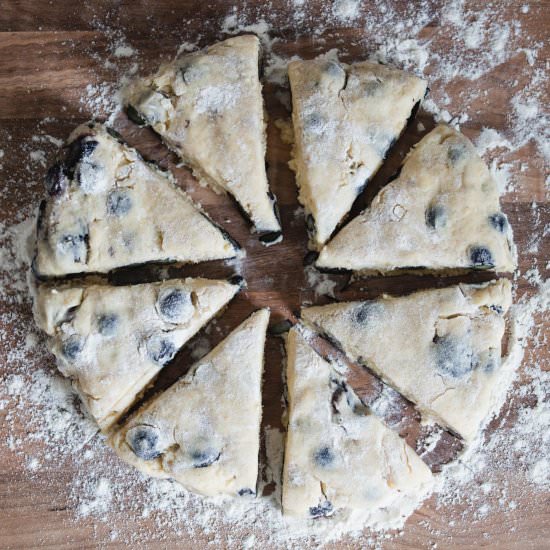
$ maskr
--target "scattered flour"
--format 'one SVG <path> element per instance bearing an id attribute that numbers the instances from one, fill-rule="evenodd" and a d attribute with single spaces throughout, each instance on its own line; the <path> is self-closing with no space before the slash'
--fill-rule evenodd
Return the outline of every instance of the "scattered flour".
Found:
<path id="1" fill-rule="evenodd" d="M 35 204 L 23 207 L 0 226 L 0 363 L 5 367 L 0 374 L 0 417 L 8 433 L 1 452 L 14 455 L 30 478 L 51 487 L 52 493 L 61 494 L 74 512 L 73 522 L 87 518 L 109 525 L 113 510 L 132 521 L 151 520 L 150 529 L 128 533 L 123 527 L 111 530 L 110 538 L 133 546 L 163 539 L 165 532 L 192 538 L 207 535 L 212 546 L 242 548 L 273 547 L 303 548 L 350 536 L 362 537 L 350 544 L 382 548 L 404 532 L 360 535 L 360 525 L 329 526 L 321 521 L 294 531 L 283 520 L 279 510 L 283 435 L 275 426 L 264 429 L 265 455 L 260 490 L 265 497 L 256 501 L 226 501 L 196 497 L 169 480 L 150 480 L 121 463 L 106 446 L 94 423 L 83 414 L 69 382 L 58 375 L 41 335 L 34 328 L 26 280 L 34 229 Z M 423 107 L 437 119 L 456 125 L 479 119 L 479 114 L 490 107 L 484 97 L 493 71 L 504 63 L 515 63 L 513 79 L 503 84 L 510 110 L 502 129 L 483 128 L 475 142 L 480 152 L 487 156 L 502 193 L 517 191 L 518 166 L 508 157 L 526 146 L 534 145 L 533 164 L 547 164 L 550 157 L 550 128 L 547 95 L 547 62 L 542 58 L 543 36 L 526 38 L 521 22 L 527 17 L 538 17 L 538 6 L 518 5 L 516 18 L 503 23 L 497 2 L 469 8 L 460 0 L 408 2 L 404 7 L 385 1 L 368 4 L 353 0 L 339 0 L 325 5 L 321 17 L 311 17 L 308 1 L 292 0 L 293 13 L 288 23 L 298 36 L 311 36 L 322 46 L 323 35 L 341 26 L 363 27 L 363 36 L 356 39 L 367 57 L 394 64 L 428 77 L 433 94 Z M 517 281 L 530 285 L 512 308 L 510 365 L 522 367 L 502 412 L 494 421 L 490 437 L 483 437 L 459 460 L 444 469 L 433 505 L 452 529 L 482 521 L 492 514 L 512 512 L 529 494 L 533 513 L 550 489 L 550 366 L 539 358 L 548 346 L 548 310 L 550 306 L 550 283 L 538 269 L 550 270 L 550 262 L 544 259 L 519 275 Z M 112 121 L 120 108 L 119 88 L 139 69 L 139 55 L 121 32 L 96 19 L 95 28 L 107 38 L 111 55 L 106 59 L 89 53 L 99 66 L 112 73 L 113 79 L 91 83 L 83 90 L 80 103 L 83 117 L 106 116 Z M 266 57 L 265 78 L 283 96 L 286 92 L 286 65 L 293 56 L 285 51 L 269 2 L 262 9 L 229 10 L 219 28 L 224 33 L 255 32 L 261 39 Z M 37 128 L 38 133 L 20 147 L 29 160 L 24 169 L 26 186 L 43 177 L 44 169 L 61 140 Z M 316 295 L 334 296 L 335 282 L 307 267 L 305 279 Z M 523 252 L 538 253 L 541 241 L 550 231 L 536 220 Z M 75 473 L 66 487 L 58 487 L 44 472 L 67 464 Z M 452 536 L 426 519 L 416 525 L 450 547 Z M 200 38 L 186 35 L 180 51 L 191 51 Z M 198 358 L 209 347 L 206 339 L 198 342 L 193 352 Z M 14 182 L 1 172 L 3 198 Z M 12 145 L 6 137 L 0 155 L 3 164 Z M 463 90 L 448 97 L 445 88 L 458 82 Z M 382 398 L 378 404 L 382 409 L 390 402 Z M 423 452 L 431 451 L 429 440 Z M 348 54 L 342 43 L 340 54 Z"/>

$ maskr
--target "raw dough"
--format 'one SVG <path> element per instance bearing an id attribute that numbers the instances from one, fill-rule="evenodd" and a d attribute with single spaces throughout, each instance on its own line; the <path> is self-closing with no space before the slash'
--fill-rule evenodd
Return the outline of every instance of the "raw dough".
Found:
<path id="1" fill-rule="evenodd" d="M 87 409 L 104 431 L 125 412 L 161 369 L 193 335 L 227 304 L 240 289 L 240 285 L 218 280 L 187 278 L 158 283 L 116 287 L 108 286 L 68 286 L 64 288 L 38 287 L 35 303 L 35 312 L 38 325 L 50 336 L 49 347 L 57 358 L 59 370 L 71 380 Z"/>
<path id="2" fill-rule="evenodd" d="M 397 178 L 381 190 L 368 208 L 339 232 L 322 250 L 317 262 L 319 268 L 339 268 L 367 272 L 372 271 L 385 272 L 402 268 L 419 268 L 432 271 L 474 268 L 510 272 L 516 267 L 512 251 L 512 232 L 506 217 L 501 211 L 496 183 L 471 142 L 457 131 L 445 125 L 440 125 L 422 139 L 408 155 Z"/>
<path id="3" fill-rule="evenodd" d="M 340 345 L 351 359 L 367 366 L 395 389 L 418 406 L 420 411 L 452 429 L 466 440 L 472 440 L 492 411 L 504 385 L 508 380 L 505 374 L 505 366 L 501 364 L 501 343 L 505 327 L 504 317 L 511 304 L 511 286 L 509 280 L 501 279 L 480 285 L 460 285 L 442 289 L 417 292 L 405 297 L 384 296 L 378 300 L 334 304 L 307 308 L 302 311 L 303 319 L 312 324 Z"/>
<path id="4" fill-rule="evenodd" d="M 148 475 L 174 479 L 190 490 L 207 496 L 222 495 L 242 496 L 255 494 L 258 470 L 259 432 L 262 412 L 261 393 L 265 336 L 269 317 L 269 310 L 264 309 L 254 313 L 238 327 L 175 384 L 143 406 L 125 425 L 110 436 L 109 442 L 120 457 Z"/>
<path id="5" fill-rule="evenodd" d="M 136 151 L 117 140 L 111 130 L 97 123 L 77 127 L 69 139 L 64 162 L 54 165 L 47 174 L 46 183 L 50 198 L 42 203 L 38 220 L 37 251 L 34 263 L 35 272 L 40 276 L 62 276 L 68 274 L 88 272 L 104 272 L 124 266 L 154 261 L 196 262 L 234 257 L 238 246 L 203 214 L 174 183 L 173 178 L 142 159 Z"/>
<path id="6" fill-rule="evenodd" d="M 390 148 L 396 141 L 426 92 L 426 82 L 410 74 L 375 63 L 365 62 L 347 65 L 325 55 L 312 60 L 290 62 L 288 72 L 292 95 L 294 136 L 295 142 L 291 167 L 296 173 L 300 202 L 305 206 L 312 248 L 319 249 L 330 237 L 334 230 L 350 209 L 355 199 L 380 167 Z"/>
<path id="7" fill-rule="evenodd" d="M 215 44 L 204 50 L 181 56 L 161 68 L 155 76 L 138 83 L 128 93 L 129 116 L 151 126 L 163 139 L 193 170 L 198 177 L 218 190 L 227 191 L 233 195 L 258 231 L 273 233 L 264 237 L 265 243 L 281 239 L 281 230 L 275 208 L 275 199 L 269 190 L 265 166 L 266 139 L 263 102 L 258 72 L 260 44 L 256 36 L 244 35 Z"/>
<path id="8" fill-rule="evenodd" d="M 330 364 L 315 353 L 295 327 L 289 331 L 287 343 L 287 376 L 289 407 L 289 417 L 283 477 L 283 508 L 285 515 L 309 518 L 332 516 L 341 520 L 360 516 L 370 524 L 401 524 L 431 491 L 433 478 L 429 469 L 403 439 L 372 415 L 346 383 L 344 378 Z"/>

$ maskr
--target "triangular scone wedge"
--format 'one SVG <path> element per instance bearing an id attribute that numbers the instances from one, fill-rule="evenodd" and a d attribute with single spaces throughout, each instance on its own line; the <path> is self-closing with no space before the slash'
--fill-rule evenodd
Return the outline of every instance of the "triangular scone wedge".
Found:
<path id="1" fill-rule="evenodd" d="M 313 518 L 332 515 L 341 520 L 354 520 L 387 527 L 399 527 L 429 493 L 432 487 L 433 478 L 430 469 L 400 437 L 369 412 L 333 366 L 316 354 L 296 328 L 289 330 L 287 341 L 288 426 L 283 475 L 283 510 L 285 515 L 306 518 Z"/>
<path id="2" fill-rule="evenodd" d="M 53 166 L 48 173 L 46 185 L 50 197 L 42 203 L 38 223 L 36 256 L 33 265 L 37 274 L 44 277 L 89 272 L 107 272 L 113 269 L 134 264 L 175 261 L 189 263 L 234 257 L 239 246 L 191 202 L 185 193 L 175 185 L 171 175 L 144 161 L 136 150 L 122 143 L 111 130 L 98 123 L 92 123 L 78 127 L 69 138 L 64 161 Z"/>
<path id="3" fill-rule="evenodd" d="M 425 81 L 405 72 L 376 63 L 364 62 L 347 65 L 325 56 L 306 61 L 292 61 L 287 69 L 292 93 L 294 138 L 293 159 L 289 164 L 296 174 L 300 202 L 305 206 L 312 247 L 318 249 L 324 244 L 347 213 L 358 195 L 380 167 L 390 148 L 396 141 L 426 93 L 427 85 Z"/>
<path id="4" fill-rule="evenodd" d="M 35 305 L 35 313 L 38 324 L 49 336 L 49 347 L 56 357 L 59 370 L 70 379 L 90 414 L 104 431 L 132 405 L 136 398 L 188 340 L 229 302 L 240 289 L 240 285 L 225 281 L 187 278 L 157 283 L 115 287 L 111 286 L 68 286 L 64 288 L 38 287 Z"/>
<path id="5" fill-rule="evenodd" d="M 468 441 L 474 438 L 499 401 L 508 383 L 508 369 L 501 362 L 501 344 L 505 326 L 505 315 L 511 304 L 511 286 L 509 280 L 501 279 L 486 284 L 472 285 L 461 284 L 447 288 L 417 292 L 404 297 L 385 296 L 372 301 L 337 303 L 325 306 L 307 308 L 302 311 L 303 320 L 315 326 L 340 346 L 351 359 L 367 366 L 400 393 L 417 405 L 420 411 L 451 429 Z"/>
<path id="6" fill-rule="evenodd" d="M 440 125 L 422 139 L 406 158 L 398 177 L 382 189 L 369 207 L 342 229 L 322 250 L 316 264 L 319 268 L 344 269 L 362 272 L 387 272 L 397 269 L 421 269 L 430 271 L 474 269 L 493 269 L 500 272 L 512 272 L 516 266 L 512 249 L 512 232 L 506 217 L 501 211 L 497 186 L 488 169 L 469 140 L 451 127 Z"/>
<path id="7" fill-rule="evenodd" d="M 260 46 L 258 37 L 244 34 L 213 45 L 203 50 L 177 57 L 172 63 L 162 66 L 156 75 L 137 83 L 127 94 L 128 114 L 134 121 L 150 125 L 193 171 L 198 178 L 219 190 L 231 193 L 259 232 L 277 233 L 263 238 L 265 242 L 279 238 L 281 229 L 276 212 L 274 197 L 269 190 L 265 166 L 266 139 L 263 102 L 259 77 L 259 62 Z"/>
<path id="8" fill-rule="evenodd" d="M 121 458 L 141 471 L 154 477 L 173 478 L 189 490 L 206 496 L 225 495 L 241 496 L 255 494 L 258 473 L 259 433 L 262 412 L 261 389 L 266 331 L 269 318 L 269 309 L 256 311 L 208 354 L 194 365 L 179 381 L 144 405 L 121 428 L 114 430 L 109 439 L 110 444 Z"/>

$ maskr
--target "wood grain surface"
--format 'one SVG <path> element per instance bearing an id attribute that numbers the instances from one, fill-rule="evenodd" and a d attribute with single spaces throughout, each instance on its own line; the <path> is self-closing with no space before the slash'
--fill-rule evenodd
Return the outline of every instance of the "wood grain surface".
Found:
<path id="1" fill-rule="evenodd" d="M 119 31 L 139 53 L 140 74 L 145 74 L 173 55 L 182 41 L 198 42 L 202 46 L 223 38 L 221 22 L 233 9 L 266 15 L 262 0 L 237 2 L 181 0 L 89 2 L 3 0 L 0 6 L 0 148 L 4 149 L 0 184 L 2 188 L 1 221 L 8 225 L 31 213 L 43 194 L 40 177 L 25 181 L 29 138 L 39 131 L 64 140 L 76 125 L 95 114 L 81 98 L 94 95 L 86 87 L 116 83 L 117 74 L 103 63 L 111 50 L 114 36 L 105 29 Z M 219 330 L 208 335 L 212 346 L 254 310 L 265 305 L 272 308 L 272 326 L 295 316 L 302 304 L 325 303 L 328 297 L 316 296 L 303 268 L 307 242 L 303 217 L 296 213 L 298 204 L 293 175 L 288 168 L 289 146 L 283 143 L 274 121 L 289 118 L 276 85 L 267 82 L 263 88 L 269 117 L 267 162 L 270 185 L 278 200 L 284 232 L 284 242 L 266 249 L 261 245 L 229 199 L 202 188 L 150 130 L 137 128 L 120 113 L 114 125 L 142 154 L 174 172 L 180 185 L 246 249 L 247 256 L 238 266 L 215 262 L 194 266 L 124 270 L 109 276 L 114 284 L 188 275 L 227 276 L 239 269 L 249 287 L 234 300 L 218 322 Z M 14 453 L 0 443 L 0 548 L 82 548 L 127 546 L 110 540 L 109 525 L 120 525 L 125 532 L 155 533 L 152 520 L 129 518 L 115 510 L 107 523 L 88 518 L 75 522 L 67 493 L 74 466 L 68 463 L 37 472 L 31 478 Z M 399 548 L 449 547 L 544 548 L 550 544 L 550 515 L 548 495 L 530 494 L 502 519 L 497 507 L 480 522 L 470 526 L 451 521 L 430 500 L 408 521 L 404 535 L 383 546 Z M 544 182 L 544 166 L 534 143 L 529 142 L 520 150 L 506 153 L 506 161 L 523 160 L 527 168 L 514 172 L 515 191 L 504 196 L 502 205 L 512 224 L 520 256 L 520 273 L 538 264 L 542 278 L 547 278 L 550 243 L 543 238 L 535 252 L 530 245 L 537 228 L 550 223 L 550 209 Z M 278 55 L 311 57 L 334 47 L 343 49 L 343 61 L 362 60 L 369 52 L 359 40 L 365 33 L 364 26 L 339 26 L 314 37 L 315 21 L 323 15 L 325 2 L 308 2 L 308 16 L 299 26 L 290 22 L 293 8 L 289 2 L 272 0 L 270 22 L 279 41 L 273 45 Z M 512 80 L 525 73 L 526 56 L 519 54 L 474 82 L 465 83 L 460 77 L 443 87 L 432 84 L 432 97 L 436 102 L 448 95 L 447 110 L 452 113 L 461 111 L 461 96 L 466 86 L 483 88 L 488 93 L 461 129 L 474 140 L 484 126 L 506 132 Z M 403 275 L 386 278 L 376 277 L 350 284 L 346 275 L 334 275 L 337 299 L 371 298 L 386 292 L 401 294 L 428 287 L 487 280 L 491 275 L 479 273 L 449 278 Z M 264 387 L 264 426 L 281 426 L 283 345 L 281 339 L 272 334 L 267 342 Z M 414 123 L 391 152 L 390 158 L 355 204 L 353 214 L 368 204 L 395 169 L 411 145 L 434 126 L 433 116 L 421 110 L 417 118 L 426 128 L 420 133 Z M 550 1 L 520 3 L 531 6 L 533 16 L 524 20 L 524 37 L 548 38 Z M 29 305 L 18 303 L 9 289 L 0 302 L 6 323 L 33 324 Z M 206 547 L 209 536 L 186 538 L 167 531 L 161 543 L 155 534 L 141 546 L 169 548 Z M 189 351 L 184 349 L 161 375 L 148 395 L 170 385 L 193 363 Z M 438 31 L 437 3 L 433 3 L 434 17 L 420 33 L 442 50 L 450 46 Z M 364 397 L 373 390 L 371 378 L 355 369 L 350 381 Z M 517 6 L 515 2 L 497 2 L 502 20 L 513 21 Z M 419 417 L 405 407 L 399 428 L 408 433 Z M 6 359 L 10 341 L 0 341 L 0 368 L 5 375 L 12 367 Z M 517 277 L 516 300 L 535 291 L 525 278 Z M 527 360 L 543 362 L 549 355 L 544 347 L 531 351 Z M 0 409 L 0 438 L 6 440 L 9 435 Z M 506 415 L 519 406 L 518 398 L 506 403 Z M 444 461 L 443 455 L 429 458 L 434 466 Z M 393 3 L 405 14 L 407 1 Z M 547 41 L 541 55 L 548 60 L 550 52 Z M 17 427 L 21 438 L 27 433 L 24 423 Z M 335 545 L 344 548 L 356 547 L 350 541 Z M 47 485 L 40 482 L 41 475 L 50 479 Z M 129 68 L 132 60 L 119 60 Z M 43 357 L 53 367 L 53 357 Z"/>

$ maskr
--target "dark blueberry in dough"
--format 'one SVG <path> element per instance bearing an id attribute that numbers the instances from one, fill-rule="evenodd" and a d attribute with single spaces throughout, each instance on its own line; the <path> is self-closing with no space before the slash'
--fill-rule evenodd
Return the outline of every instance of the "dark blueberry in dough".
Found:
<path id="1" fill-rule="evenodd" d="M 267 244 L 273 243 L 279 239 L 281 237 L 282 233 L 281 231 L 274 231 L 272 232 L 266 233 L 260 236 L 259 239 L 262 243 Z"/>
<path id="2" fill-rule="evenodd" d="M 464 157 L 467 151 L 467 150 L 463 143 L 450 146 L 447 152 L 447 156 L 449 160 L 452 164 L 455 164 Z"/>
<path id="3" fill-rule="evenodd" d="M 174 288 L 172 289 L 165 289 L 160 293 L 157 301 L 157 305 L 159 313 L 164 319 L 170 322 L 181 322 L 187 320 L 193 312 L 193 307 L 191 295 L 188 291 L 178 288 Z"/>
<path id="4" fill-rule="evenodd" d="M 249 488 L 243 488 L 238 491 L 238 495 L 240 496 L 251 495 L 255 495 L 256 493 L 255 491 Z"/>
<path id="5" fill-rule="evenodd" d="M 494 304 L 489 306 L 491 310 L 495 312 L 500 315 L 504 314 L 503 313 L 503 309 L 502 306 Z"/>
<path id="6" fill-rule="evenodd" d="M 490 225 L 494 228 L 501 233 L 503 233 L 506 231 L 508 224 L 507 217 L 502 213 L 499 212 L 489 216 Z"/>
<path id="7" fill-rule="evenodd" d="M 450 335 L 440 336 L 436 335 L 433 340 L 435 366 L 439 373 L 446 376 L 454 378 L 461 378 L 470 372 L 473 367 L 473 353 L 467 342 L 463 339 L 449 334 Z"/>
<path id="8" fill-rule="evenodd" d="M 63 342 L 62 348 L 62 352 L 65 357 L 70 360 L 75 360 L 79 355 L 82 351 L 84 347 L 84 341 L 79 335 L 73 334 L 68 339 Z"/>
<path id="9" fill-rule="evenodd" d="M 140 113 L 139 113 L 135 107 L 129 104 L 125 109 L 127 117 L 136 124 L 140 126 L 145 126 L 149 123 L 144 116 Z"/>
<path id="10" fill-rule="evenodd" d="M 127 214 L 131 210 L 132 206 L 132 200 L 128 190 L 122 189 L 116 189 L 111 192 L 108 196 L 107 201 L 107 210 L 109 214 L 114 216 L 121 217 Z"/>
<path id="11" fill-rule="evenodd" d="M 432 204 L 426 209 L 425 216 L 426 225 L 432 229 L 439 229 L 445 226 L 446 222 L 446 216 L 445 209 L 440 205 L 436 204 Z"/>
<path id="12" fill-rule="evenodd" d="M 112 314 L 104 314 L 98 317 L 97 321 L 98 329 L 99 333 L 104 336 L 107 337 L 113 336 L 116 332 L 119 321 L 118 315 L 110 313 Z"/>
<path id="13" fill-rule="evenodd" d="M 175 355 L 177 350 L 173 342 L 169 339 L 158 336 L 154 336 L 147 341 L 147 353 L 150 359 L 155 363 L 162 366 L 169 362 Z"/>
<path id="14" fill-rule="evenodd" d="M 305 117 L 303 121 L 304 129 L 307 131 L 318 131 L 321 129 L 323 122 L 323 117 L 318 113 L 311 113 Z"/>
<path id="15" fill-rule="evenodd" d="M 47 172 L 45 179 L 46 190 L 50 196 L 61 196 L 66 190 L 69 183 L 68 179 L 64 171 L 64 166 L 60 163 L 55 163 Z"/>
<path id="16" fill-rule="evenodd" d="M 330 516 L 333 512 L 333 507 L 330 501 L 326 500 L 319 505 L 314 507 L 310 507 L 309 512 L 310 516 L 314 518 Z"/>
<path id="17" fill-rule="evenodd" d="M 334 462 L 335 456 L 331 448 L 327 446 L 323 446 L 318 449 L 314 454 L 313 458 L 315 463 L 319 466 L 324 467 L 328 467 Z"/>
<path id="18" fill-rule="evenodd" d="M 481 246 L 474 246 L 470 248 L 469 253 L 471 264 L 475 267 L 483 268 L 487 268 L 494 267 L 494 260 L 490 251 L 488 248 Z"/>
<path id="19" fill-rule="evenodd" d="M 77 234 L 62 235 L 58 241 L 58 248 L 65 254 L 71 255 L 75 263 L 86 263 L 87 256 L 88 242 L 89 237 L 87 233 L 81 233 Z"/>
<path id="20" fill-rule="evenodd" d="M 139 425 L 128 430 L 126 437 L 126 441 L 136 456 L 146 461 L 155 459 L 162 453 L 159 449 L 159 429 L 153 426 L 145 425 Z"/>
<path id="21" fill-rule="evenodd" d="M 69 176 L 73 177 L 76 165 L 83 160 L 91 155 L 99 144 L 96 140 L 88 138 L 90 136 L 82 136 L 75 140 L 69 145 L 65 160 L 65 168 Z"/>
<path id="22" fill-rule="evenodd" d="M 220 458 L 221 454 L 218 450 L 211 448 L 204 449 L 196 449 L 190 452 L 190 456 L 193 468 L 202 468 L 207 467 L 216 462 Z"/>
<path id="23" fill-rule="evenodd" d="M 353 310 L 353 317 L 356 323 L 360 325 L 366 324 L 373 311 L 373 305 L 371 301 L 366 301 L 361 303 Z"/>

